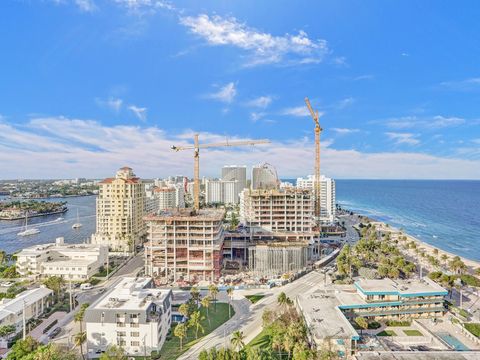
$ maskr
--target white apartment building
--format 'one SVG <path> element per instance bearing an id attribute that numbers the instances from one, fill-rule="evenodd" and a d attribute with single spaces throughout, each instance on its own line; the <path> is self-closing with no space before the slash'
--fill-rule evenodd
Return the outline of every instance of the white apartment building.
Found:
<path id="1" fill-rule="evenodd" d="M 321 191 L 320 202 L 320 220 L 325 223 L 330 223 L 334 221 L 336 214 L 336 191 L 335 180 L 329 178 L 322 175 L 320 179 L 320 187 Z M 313 191 L 314 187 L 314 175 L 310 175 L 305 178 L 297 178 L 297 188 L 302 189 L 308 189 Z"/>
<path id="2" fill-rule="evenodd" d="M 145 226 L 143 220 L 145 209 L 145 192 L 144 185 L 140 179 L 136 177 L 131 168 L 127 167 L 123 167 L 117 173 L 115 178 L 108 178 L 99 183 L 99 194 L 97 198 L 97 206 L 96 233 L 92 235 L 92 243 L 96 244 L 107 245 L 111 251 L 118 252 L 133 252 L 136 245 L 141 244 L 145 236 Z"/>
<path id="3" fill-rule="evenodd" d="M 298 240 L 309 239 L 314 236 L 313 229 L 315 224 L 314 219 L 314 199 L 311 191 L 298 189 L 290 189 L 254 190 L 246 189 L 241 193 L 240 200 L 240 221 L 247 226 L 257 231 L 269 232 L 276 235 L 284 235 Z"/>
<path id="4" fill-rule="evenodd" d="M 98 272 L 100 267 L 106 265 L 108 254 L 108 249 L 105 245 L 85 244 L 65 244 L 63 237 L 56 238 L 56 243 L 51 243 L 27 247 L 17 254 L 16 270 L 22 276 L 43 277 L 54 276 L 58 276 L 70 281 L 85 281 Z"/>
<path id="5" fill-rule="evenodd" d="M 182 184 L 176 184 L 162 187 L 156 187 L 154 190 L 154 194 L 155 200 L 157 204 L 156 210 L 163 210 L 171 208 L 184 208 L 185 204 L 184 195 L 185 195 L 184 188 Z"/>
<path id="6" fill-rule="evenodd" d="M 271 165 L 267 163 L 262 164 L 254 166 L 252 169 L 252 175 L 251 188 L 255 190 L 256 189 L 277 189 L 279 186 L 279 181 L 276 169 Z"/>
<path id="7" fill-rule="evenodd" d="M 152 280 L 147 278 L 122 277 L 86 310 L 84 319 L 85 319 L 87 338 L 87 358 L 96 358 L 112 344 L 122 347 L 128 356 L 150 356 L 152 351 L 159 351 L 163 345 L 171 325 L 172 312 L 171 311 L 172 293 L 171 289 L 160 289 L 152 288 Z"/>
<path id="8" fill-rule="evenodd" d="M 235 180 L 230 181 L 218 180 L 213 180 L 205 179 L 205 203 L 208 204 L 219 203 L 230 204 L 234 204 L 238 202 L 238 195 L 236 192 L 238 188 L 237 181 Z"/>
<path id="9" fill-rule="evenodd" d="M 246 166 L 229 165 L 231 166 L 224 166 L 222 169 L 222 181 L 235 181 L 234 192 L 235 196 L 233 202 L 229 201 L 228 203 L 239 203 L 239 196 L 240 192 L 247 187 Z"/>
<path id="10" fill-rule="evenodd" d="M 0 300 L 0 327 L 7 325 L 14 325 L 16 329 L 15 333 L 17 334 L 23 331 L 23 326 L 24 314 L 26 323 L 30 320 L 38 318 L 49 307 L 53 291 L 45 287 L 38 288 L 27 290 L 19 294 L 14 299 L 3 298 L 5 299 Z M 7 339 L 0 338 L 0 347 L 6 348 Z"/>

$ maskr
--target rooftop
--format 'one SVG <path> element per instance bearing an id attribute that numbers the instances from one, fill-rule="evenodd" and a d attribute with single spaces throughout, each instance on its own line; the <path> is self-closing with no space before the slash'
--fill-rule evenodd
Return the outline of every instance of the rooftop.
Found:
<path id="1" fill-rule="evenodd" d="M 184 220 L 197 221 L 201 220 L 218 221 L 223 220 L 225 212 L 223 209 L 201 209 L 196 211 L 191 208 L 176 208 L 174 209 L 167 209 L 158 211 L 156 214 L 152 214 L 145 216 L 144 220 Z"/>
<path id="2" fill-rule="evenodd" d="M 37 254 L 38 252 L 52 250 L 59 250 L 66 251 L 64 250 L 75 252 L 81 252 L 87 250 L 95 250 L 99 249 L 102 245 L 90 244 L 68 244 L 56 242 L 57 243 L 51 243 L 34 245 L 23 249 L 18 255 L 21 256 L 27 256 L 30 254 Z"/>
<path id="3" fill-rule="evenodd" d="M 124 277 L 91 306 L 92 309 L 111 309 L 134 310 L 146 310 L 153 300 L 162 301 L 168 296 L 170 290 L 150 288 L 148 288 L 151 282 L 151 278 L 142 278 Z"/>
<path id="4" fill-rule="evenodd" d="M 45 287 L 42 287 L 24 291 L 18 295 L 13 299 L 8 299 L 4 298 L 0 303 L 0 320 L 12 314 L 17 314 L 23 310 L 24 305 L 29 306 L 47 296 L 53 293 L 53 291 Z"/>
<path id="5" fill-rule="evenodd" d="M 386 279 L 374 280 L 360 279 L 355 284 L 356 288 L 360 290 L 363 293 L 368 295 L 383 294 L 397 294 L 401 296 L 405 296 L 423 294 L 442 294 L 447 295 L 448 292 L 442 287 L 428 278 L 401 280 L 393 280 L 384 278 Z"/>
<path id="6" fill-rule="evenodd" d="M 359 339 L 359 335 L 343 314 L 338 308 L 340 302 L 335 295 L 335 290 L 323 289 L 319 289 L 307 295 L 298 295 L 297 300 L 307 323 L 314 337 L 319 340 L 329 337 L 337 339 L 339 338 L 346 339 Z"/>

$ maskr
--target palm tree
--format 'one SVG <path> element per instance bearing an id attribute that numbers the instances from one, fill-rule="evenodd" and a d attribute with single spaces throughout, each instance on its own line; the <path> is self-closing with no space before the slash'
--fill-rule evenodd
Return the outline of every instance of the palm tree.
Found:
<path id="1" fill-rule="evenodd" d="M 233 289 L 234 291 L 233 287 L 229 287 L 227 290 L 227 294 L 229 299 L 229 319 L 231 316 L 231 301 L 233 297 Z"/>
<path id="2" fill-rule="evenodd" d="M 238 330 L 232 333 L 231 342 L 232 345 L 234 349 L 240 351 L 244 346 L 244 337 L 245 339 L 243 332 L 242 332 Z"/>
<path id="3" fill-rule="evenodd" d="M 444 264 L 446 268 L 447 264 L 448 257 L 444 252 L 441 256 L 441 260 L 445 263 Z"/>
<path id="4" fill-rule="evenodd" d="M 87 335 L 85 331 L 83 331 L 78 333 L 74 336 L 74 340 L 75 346 L 76 346 L 80 348 L 81 355 L 83 359 L 85 359 L 83 351 L 83 345 L 85 342 L 87 338 Z"/>
<path id="5" fill-rule="evenodd" d="M 201 301 L 201 306 L 205 308 L 206 310 L 207 317 L 209 324 L 210 325 L 211 325 L 210 321 L 209 312 L 209 308 L 211 301 L 211 300 L 210 296 L 205 296 Z"/>
<path id="6" fill-rule="evenodd" d="M 51 276 L 46 278 L 43 282 L 44 285 L 55 293 L 56 300 L 58 303 L 59 297 L 60 291 L 61 291 L 65 284 L 65 280 L 61 277 L 55 276 Z"/>
<path id="7" fill-rule="evenodd" d="M 212 284 L 208 287 L 210 295 L 214 302 L 215 306 L 215 312 L 216 310 L 216 303 L 217 298 L 216 297 L 219 291 L 218 287 L 216 285 Z"/>
<path id="8" fill-rule="evenodd" d="M 278 352 L 279 357 L 281 360 L 281 351 L 283 347 L 283 339 L 281 335 L 279 334 L 274 334 L 271 341 L 271 346 L 273 350 L 277 350 Z"/>
<path id="9" fill-rule="evenodd" d="M 185 324 L 181 323 L 177 325 L 174 330 L 174 335 L 179 338 L 180 344 L 180 350 L 182 350 L 183 346 L 183 339 L 186 337 L 187 333 L 187 328 Z"/>
<path id="10" fill-rule="evenodd" d="M 178 312 L 184 316 L 184 318 L 188 318 L 190 314 L 190 306 L 189 308 L 188 304 L 184 303 L 179 306 Z"/>
<path id="11" fill-rule="evenodd" d="M 277 299 L 277 303 L 282 307 L 286 307 L 286 306 L 288 303 L 288 298 L 284 292 L 282 292 L 278 295 Z"/>
<path id="12" fill-rule="evenodd" d="M 201 330 L 203 334 L 204 330 L 204 329 L 201 323 L 201 321 L 205 319 L 206 318 L 202 317 L 200 312 L 198 311 L 196 311 L 192 313 L 190 318 L 188 322 L 188 326 L 194 328 L 195 328 L 195 336 L 197 340 L 198 338 L 198 331 Z"/>

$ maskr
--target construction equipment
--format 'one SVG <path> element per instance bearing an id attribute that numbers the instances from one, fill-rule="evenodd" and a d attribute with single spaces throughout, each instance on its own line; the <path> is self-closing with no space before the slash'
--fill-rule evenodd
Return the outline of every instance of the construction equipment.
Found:
<path id="1" fill-rule="evenodd" d="M 320 135 L 323 129 L 321 127 L 319 123 L 319 114 L 318 110 L 314 111 L 307 96 L 306 96 L 305 102 L 315 123 L 315 162 L 314 185 L 315 207 L 315 213 L 316 221 L 320 224 L 321 204 L 321 192 L 320 169 Z"/>
<path id="2" fill-rule="evenodd" d="M 194 209 L 197 210 L 200 208 L 199 193 L 200 195 L 199 170 L 199 150 L 204 148 L 223 147 L 231 147 L 249 145 L 267 144 L 271 141 L 264 139 L 258 140 L 236 141 L 226 141 L 221 143 L 199 144 L 198 139 L 200 135 L 196 134 L 194 136 L 194 146 L 172 146 L 171 149 L 177 151 L 192 149 L 194 150 Z"/>

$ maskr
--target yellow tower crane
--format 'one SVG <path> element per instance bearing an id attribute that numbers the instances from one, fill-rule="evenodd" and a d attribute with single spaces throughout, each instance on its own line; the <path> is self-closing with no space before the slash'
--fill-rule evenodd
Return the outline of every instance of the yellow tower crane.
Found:
<path id="1" fill-rule="evenodd" d="M 172 146 L 171 149 L 177 151 L 193 149 L 194 151 L 194 209 L 197 210 L 200 208 L 199 196 L 200 192 L 199 173 L 199 150 L 204 148 L 223 147 L 232 147 L 248 145 L 266 144 L 271 142 L 265 139 L 257 140 L 235 141 L 228 141 L 220 143 L 200 144 L 198 139 L 200 135 L 196 134 L 194 136 L 194 146 Z"/>
<path id="2" fill-rule="evenodd" d="M 315 207 L 315 214 L 316 220 L 318 224 L 320 223 L 321 205 L 321 192 L 320 169 L 320 135 L 323 129 L 321 127 L 319 123 L 319 112 L 313 110 L 313 109 L 307 96 L 305 102 L 315 123 L 315 162 L 314 185 Z"/>

